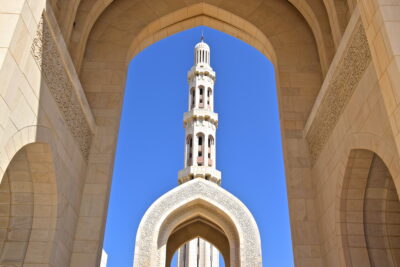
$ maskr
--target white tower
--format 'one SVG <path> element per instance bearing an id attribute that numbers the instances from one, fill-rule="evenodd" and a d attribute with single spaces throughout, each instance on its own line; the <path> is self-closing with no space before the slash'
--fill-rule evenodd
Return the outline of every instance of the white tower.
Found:
<path id="1" fill-rule="evenodd" d="M 194 57 L 194 65 L 188 73 L 189 95 L 188 111 L 184 115 L 184 125 L 186 133 L 184 169 L 179 171 L 178 178 L 179 184 L 195 178 L 201 178 L 212 181 L 218 184 L 221 184 L 221 173 L 216 168 L 216 151 L 215 147 L 216 141 L 216 130 L 218 123 L 218 115 L 213 112 L 214 108 L 214 91 L 215 73 L 210 65 L 210 49 L 202 37 L 201 42 L 195 46 Z"/>
<path id="2" fill-rule="evenodd" d="M 214 91 L 215 73 L 210 65 L 210 47 L 205 43 L 202 35 L 201 41 L 195 46 L 194 53 L 194 65 L 188 73 L 189 95 L 188 112 L 184 113 L 185 140 L 185 150 L 184 169 L 178 172 L 178 182 L 181 184 L 191 179 L 200 178 L 212 181 L 219 185 L 221 182 L 221 173 L 216 168 L 216 131 L 218 124 L 218 114 L 214 113 Z M 178 267 L 219 267 L 219 252 L 213 245 L 200 238 L 197 238 L 186 243 L 179 251 Z"/>

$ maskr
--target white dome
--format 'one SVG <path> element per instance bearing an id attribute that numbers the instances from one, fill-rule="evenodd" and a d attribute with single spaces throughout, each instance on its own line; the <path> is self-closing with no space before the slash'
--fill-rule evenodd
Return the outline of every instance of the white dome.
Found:
<path id="1" fill-rule="evenodd" d="M 196 51 L 198 49 L 206 50 L 210 50 L 209 46 L 208 45 L 208 44 L 203 41 L 199 42 L 198 45 L 197 43 L 195 47 Z"/>
<path id="2" fill-rule="evenodd" d="M 210 65 L 210 47 L 204 41 L 204 39 L 202 35 L 201 41 L 195 45 L 194 52 L 195 56 L 195 60 L 194 60 L 196 65 L 199 64 L 205 64 Z"/>

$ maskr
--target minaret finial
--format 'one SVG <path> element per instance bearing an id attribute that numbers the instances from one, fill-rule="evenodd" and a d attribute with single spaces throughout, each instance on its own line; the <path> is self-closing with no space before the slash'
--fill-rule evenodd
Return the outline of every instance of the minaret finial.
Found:
<path id="1" fill-rule="evenodd" d="M 204 40 L 204 31 L 202 30 L 201 38 L 201 42 L 205 41 Z"/>

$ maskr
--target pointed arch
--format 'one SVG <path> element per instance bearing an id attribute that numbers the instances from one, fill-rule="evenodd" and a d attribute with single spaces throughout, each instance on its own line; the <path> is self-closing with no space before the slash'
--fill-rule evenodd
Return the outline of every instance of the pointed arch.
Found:
<path id="1" fill-rule="evenodd" d="M 216 225 L 205 218 L 201 217 L 196 217 L 183 223 L 176 228 L 171 234 L 169 238 L 167 243 L 166 262 L 166 266 L 170 266 L 171 261 L 174 254 L 180 247 L 194 239 L 199 238 L 206 241 L 216 247 L 223 257 L 225 263 L 225 267 L 230 267 L 230 254 L 229 241 L 224 233 L 221 228 Z"/>
<path id="2" fill-rule="evenodd" d="M 210 237 L 196 230 L 194 223 L 204 224 L 205 221 L 208 227 L 218 231 L 225 236 L 229 244 L 229 250 L 230 266 L 243 266 L 261 267 L 261 243 L 258 228 L 249 210 L 235 197 L 214 183 L 201 179 L 194 179 L 183 184 L 167 193 L 154 202 L 146 212 L 139 226 L 136 238 L 134 266 L 147 267 L 166 266 L 168 255 L 167 250 L 168 244 L 172 244 L 170 237 L 184 226 L 190 226 L 193 233 L 185 238 L 180 235 L 180 240 L 174 247 L 196 235 L 212 241 Z M 220 245 L 221 250 L 227 251 L 225 246 Z"/>

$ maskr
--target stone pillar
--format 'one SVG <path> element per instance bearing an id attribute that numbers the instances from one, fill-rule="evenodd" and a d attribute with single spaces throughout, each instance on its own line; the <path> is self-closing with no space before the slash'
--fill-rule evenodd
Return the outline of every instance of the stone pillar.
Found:
<path id="1" fill-rule="evenodd" d="M 363 23 L 366 33 L 379 83 L 382 95 L 384 100 L 392 131 L 395 138 L 398 154 L 400 151 L 400 128 L 397 126 L 400 125 L 400 37 L 400 18 L 399 14 L 400 6 L 400 1 L 359 0 L 358 3 Z M 397 184 L 397 188 L 400 188 L 399 179 L 394 179 Z"/>

